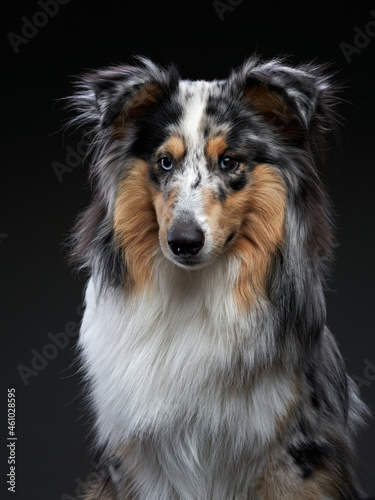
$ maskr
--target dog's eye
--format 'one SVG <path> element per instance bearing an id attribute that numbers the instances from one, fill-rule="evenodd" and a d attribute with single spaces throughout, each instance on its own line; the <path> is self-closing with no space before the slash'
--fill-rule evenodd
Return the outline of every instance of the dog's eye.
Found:
<path id="1" fill-rule="evenodd" d="M 159 162 L 160 166 L 165 170 L 171 170 L 173 166 L 173 161 L 171 158 L 167 157 L 164 157 L 159 160 Z"/>
<path id="2" fill-rule="evenodd" d="M 224 171 L 231 171 L 235 170 L 238 166 L 239 165 L 239 161 L 229 156 L 224 156 L 220 161 L 220 168 Z"/>

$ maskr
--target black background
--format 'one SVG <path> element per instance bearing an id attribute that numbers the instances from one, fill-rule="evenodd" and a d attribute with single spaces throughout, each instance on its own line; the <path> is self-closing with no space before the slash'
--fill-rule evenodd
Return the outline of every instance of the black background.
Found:
<path id="1" fill-rule="evenodd" d="M 33 348 L 40 353 L 51 341 L 47 335 L 63 331 L 69 322 L 80 322 L 76 310 L 82 299 L 84 280 L 74 275 L 67 263 L 67 252 L 63 244 L 77 214 L 88 202 L 87 164 L 81 164 L 64 173 L 60 182 L 52 167 L 54 161 L 69 166 L 67 147 L 77 150 L 80 133 L 62 133 L 61 128 L 67 115 L 57 100 L 72 93 L 72 77 L 85 70 L 119 62 L 129 62 L 134 54 L 145 55 L 162 64 L 176 62 L 184 78 L 199 79 L 221 78 L 255 51 L 267 58 L 288 53 L 294 63 L 312 60 L 331 62 L 337 79 L 346 85 L 339 111 L 343 117 L 340 142 L 332 148 L 325 178 L 336 212 L 338 248 L 327 297 L 329 325 L 338 339 L 350 373 L 362 378 L 361 397 L 375 409 L 375 371 L 366 369 L 366 363 L 375 363 L 373 315 L 374 303 L 374 138 L 373 130 L 375 77 L 374 72 L 375 36 L 355 42 L 361 44 L 348 62 L 342 51 L 341 41 L 354 45 L 355 27 L 362 29 L 375 17 L 370 12 L 375 4 L 334 2 L 328 4 L 283 2 L 276 4 L 246 0 L 219 16 L 212 0 L 190 1 L 158 1 L 94 2 L 73 0 L 64 5 L 15 53 L 8 38 L 10 32 L 21 35 L 25 16 L 30 22 L 41 7 L 36 0 L 3 5 L 1 36 L 3 41 L 1 114 L 2 164 L 0 238 L 2 312 L 1 333 L 4 354 L 1 399 L 6 403 L 6 387 L 15 387 L 17 395 L 17 493 L 8 496 L 31 500 L 74 499 L 89 467 L 85 442 L 89 427 L 86 416 L 82 417 L 83 401 L 80 395 L 80 380 L 74 361 L 75 338 L 70 338 L 68 345 L 47 362 L 46 366 L 28 377 L 26 386 L 19 373 L 19 365 L 31 368 Z M 375 427 L 373 419 L 359 437 L 360 476 L 366 489 L 375 493 Z M 6 411 L 4 407 L 1 434 L 2 457 L 1 489 L 6 491 Z M 369 28 L 375 34 L 375 23 Z"/>

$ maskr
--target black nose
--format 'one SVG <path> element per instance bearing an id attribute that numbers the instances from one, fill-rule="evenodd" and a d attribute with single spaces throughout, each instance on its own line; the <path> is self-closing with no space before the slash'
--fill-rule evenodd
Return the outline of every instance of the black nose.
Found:
<path id="1" fill-rule="evenodd" d="M 177 226 L 173 227 L 168 231 L 167 240 L 170 248 L 175 255 L 188 256 L 196 255 L 200 251 L 204 244 L 204 235 L 202 230 L 198 227 L 194 225 L 187 225 L 183 226 Z"/>

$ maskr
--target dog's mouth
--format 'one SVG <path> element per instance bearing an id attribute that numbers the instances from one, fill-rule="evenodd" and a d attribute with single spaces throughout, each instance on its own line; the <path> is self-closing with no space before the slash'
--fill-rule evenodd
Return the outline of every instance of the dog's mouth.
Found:
<path id="1" fill-rule="evenodd" d="M 183 268 L 184 269 L 192 270 L 199 269 L 208 265 L 210 261 L 208 260 L 210 259 L 198 258 L 180 257 L 173 255 L 168 255 L 168 259 L 170 260 L 179 267 Z"/>

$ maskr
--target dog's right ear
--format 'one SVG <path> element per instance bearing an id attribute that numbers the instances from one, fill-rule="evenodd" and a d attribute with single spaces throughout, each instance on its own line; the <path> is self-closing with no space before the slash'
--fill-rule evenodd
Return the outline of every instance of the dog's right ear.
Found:
<path id="1" fill-rule="evenodd" d="M 112 126 L 112 131 L 115 136 L 119 134 L 119 130 L 125 128 L 126 124 L 138 117 L 146 110 L 148 106 L 161 98 L 163 94 L 173 91 L 178 86 L 179 76 L 175 66 L 164 69 L 145 58 L 138 57 L 139 65 L 132 66 L 126 65 L 113 66 L 86 74 L 79 80 L 76 94 L 71 98 L 72 106 L 80 113 L 77 118 L 73 119 L 73 123 L 90 124 L 99 129 L 107 129 Z"/>

